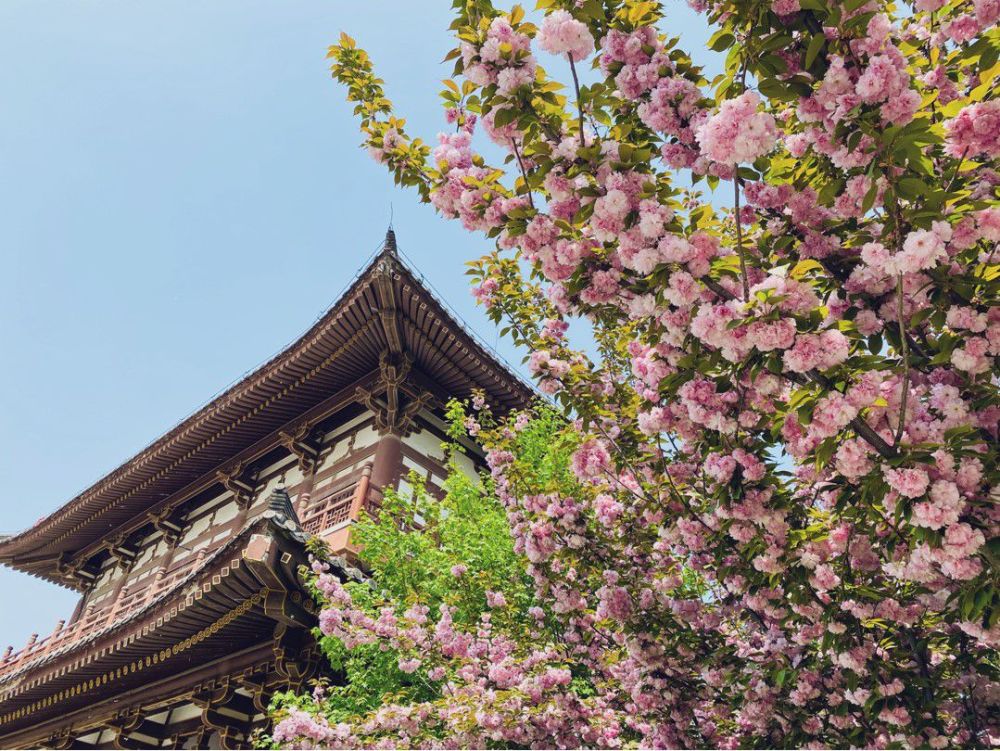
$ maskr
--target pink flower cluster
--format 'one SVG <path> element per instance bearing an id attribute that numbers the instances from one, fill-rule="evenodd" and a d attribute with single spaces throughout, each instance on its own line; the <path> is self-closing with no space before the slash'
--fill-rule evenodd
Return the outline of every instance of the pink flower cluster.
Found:
<path id="1" fill-rule="evenodd" d="M 707 119 L 698 129 L 696 139 L 704 155 L 713 161 L 729 165 L 753 161 L 772 150 L 777 140 L 777 130 L 773 116 L 765 112 L 757 111 L 762 101 L 755 92 L 746 92 L 737 97 L 723 102 L 718 112 Z"/>
<path id="2" fill-rule="evenodd" d="M 515 30 L 506 17 L 498 16 L 490 23 L 483 44 L 478 47 L 468 42 L 462 42 L 461 49 L 465 78 L 480 86 L 496 84 L 501 93 L 511 94 L 520 87 L 534 83 L 537 64 L 530 50 L 531 41 L 528 36 Z"/>
<path id="3" fill-rule="evenodd" d="M 784 365 L 790 372 L 805 373 L 814 370 L 823 370 L 835 367 L 847 359 L 850 349 L 850 342 L 840 330 L 827 330 L 818 335 L 804 334 L 796 337 L 794 346 L 783 354 Z"/>
<path id="4" fill-rule="evenodd" d="M 964 107 L 957 116 L 946 123 L 948 153 L 957 158 L 966 157 L 972 160 L 982 155 L 992 159 L 1000 157 L 1000 100 L 994 99 L 989 101 Z"/>
<path id="5" fill-rule="evenodd" d="M 474 428 L 490 449 L 491 474 L 537 594 L 530 622 L 555 624 L 555 639 L 593 680 L 596 701 L 561 740 L 583 743 L 601 723 L 616 730 L 600 742 L 672 747 L 800 746 L 943 747 L 989 746 L 1000 734 L 1000 687 L 986 665 L 1000 639 L 989 559 L 1000 529 L 994 502 L 1000 421 L 995 372 L 1000 349 L 1000 306 L 994 305 L 1000 213 L 993 205 L 1000 182 L 1000 111 L 981 67 L 1000 9 L 998 1 L 839 4 L 772 0 L 761 8 L 722 0 L 692 0 L 711 22 L 783 42 L 777 51 L 734 40 L 730 60 L 747 64 L 753 92 L 733 96 L 707 86 L 687 54 L 655 28 L 613 17 L 599 48 L 599 93 L 582 115 L 594 128 L 581 135 L 572 96 L 562 113 L 499 84 L 500 67 L 524 68 L 530 49 L 504 46 L 498 61 L 473 49 L 466 63 L 488 67 L 472 77 L 499 86 L 486 126 L 499 107 L 518 106 L 532 128 L 500 127 L 493 135 L 509 150 L 511 178 L 527 173 L 531 200 L 500 185 L 462 137 L 443 139 L 433 157 L 447 169 L 430 177 L 433 199 L 445 213 L 497 240 L 498 251 L 475 265 L 483 300 L 510 321 L 538 383 L 576 418 L 559 437 L 574 446 L 567 488 L 554 489 L 519 453 L 517 423 L 491 427 L 477 412 Z M 477 706 L 474 731 L 509 743 L 522 730 L 538 745 L 555 742 L 533 725 L 535 703 L 515 721 L 488 696 L 528 685 L 503 653 L 482 667 L 464 665 L 458 696 Z M 551 14 L 538 38 L 544 49 L 576 59 L 591 52 L 575 9 Z M 703 177 L 735 183 L 741 211 L 724 214 L 698 192 Z M 600 356 L 594 359 L 570 344 L 569 320 L 592 325 Z M 469 742 L 468 730 L 434 736 L 446 746 Z M 369 623 L 324 615 L 329 626 L 349 630 Z M 694 187 L 676 183 L 669 169 L 692 169 Z M 560 693 L 565 712 L 576 712 L 575 699 Z M 499 623 L 504 609 L 489 607 L 490 624 Z M 486 692 L 461 694 L 474 678 Z"/>
<path id="6" fill-rule="evenodd" d="M 567 55 L 572 61 L 581 61 L 594 51 L 594 40 L 585 24 L 573 18 L 569 12 L 564 10 L 555 10 L 546 15 L 541 25 L 538 35 L 537 40 L 542 48 L 555 55 Z"/>

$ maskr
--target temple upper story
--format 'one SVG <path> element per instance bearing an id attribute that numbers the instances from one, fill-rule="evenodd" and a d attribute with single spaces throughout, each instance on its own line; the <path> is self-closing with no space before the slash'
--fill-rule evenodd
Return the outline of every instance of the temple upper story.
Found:
<path id="1" fill-rule="evenodd" d="M 404 488 L 412 471 L 438 493 L 446 475 L 444 404 L 480 390 L 500 413 L 529 403 L 533 392 L 457 321 L 398 257 L 391 229 L 385 246 L 336 303 L 302 337 L 108 475 L 27 530 L 0 540 L 0 563 L 81 592 L 77 610 L 53 630 L 0 657 L 0 747 L 25 743 L 95 747 L 145 740 L 138 720 L 123 721 L 119 695 L 192 670 L 189 682 L 242 709 L 213 731 L 220 746 L 244 743 L 250 726 L 262 716 L 260 693 L 291 682 L 289 665 L 225 676 L 227 690 L 216 687 L 226 671 L 205 671 L 192 639 L 204 651 L 225 634 L 225 655 L 258 648 L 265 635 L 274 655 L 287 630 L 307 627 L 311 611 L 295 569 L 306 559 L 305 540 L 316 535 L 344 557 L 345 571 L 351 561 L 350 523 L 379 502 L 386 487 Z M 160 726 L 157 745 L 177 746 L 185 733 L 173 728 L 170 710 L 142 710 L 143 727 Z M 480 451 L 472 444 L 453 458 L 470 474 L 481 467 Z M 219 699 L 200 708 L 202 719 L 222 706 Z M 153 705 L 136 697 L 129 710 Z M 174 686 L 156 700 L 169 704 Z M 205 719 L 200 732 L 216 727 Z"/>

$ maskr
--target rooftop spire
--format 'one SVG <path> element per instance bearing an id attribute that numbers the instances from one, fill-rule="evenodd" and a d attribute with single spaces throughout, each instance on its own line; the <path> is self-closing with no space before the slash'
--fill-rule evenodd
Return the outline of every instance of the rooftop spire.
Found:
<path id="1" fill-rule="evenodd" d="M 397 249 L 395 233 L 391 225 L 387 230 L 383 248 L 387 252 L 393 256 L 397 256 Z"/>

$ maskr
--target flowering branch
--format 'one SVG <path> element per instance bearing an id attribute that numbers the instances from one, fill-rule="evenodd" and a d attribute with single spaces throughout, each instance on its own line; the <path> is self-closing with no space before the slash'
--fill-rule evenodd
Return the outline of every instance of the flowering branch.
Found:
<path id="1" fill-rule="evenodd" d="M 990 494 L 1000 482 L 1000 396 L 996 390 L 1000 324 L 999 211 L 1000 105 L 994 80 L 1000 7 L 990 0 L 840 3 L 793 0 L 692 0 L 715 30 L 708 45 L 726 58 L 725 74 L 710 82 L 662 28 L 663 4 L 641 0 L 577 3 L 542 0 L 535 15 L 477 0 L 457 8 L 455 63 L 462 103 L 487 137 L 513 154 L 509 172 L 488 167 L 472 147 L 474 128 L 442 136 L 433 154 L 406 135 L 359 51 L 344 42 L 333 53 L 373 154 L 445 216 L 496 241 L 497 250 L 472 266 L 477 298 L 522 348 L 538 384 L 568 415 L 552 438 L 576 446 L 565 467 L 537 466 L 514 417 L 508 422 L 473 421 L 536 601 L 594 701 L 563 696 L 572 712 L 541 726 L 481 695 L 467 695 L 477 737 L 527 745 L 746 746 L 987 746 L 999 732 L 992 654 L 1000 643 L 1000 589 L 994 576 L 999 529 Z M 411 729 L 428 745 L 463 745 L 471 737 L 423 706 Z M 569 58 L 575 103 L 540 71 L 539 52 Z M 733 181 L 735 227 L 698 191 Z M 570 321 L 586 319 L 598 345 L 592 357 L 571 342 Z M 590 58 L 598 80 L 581 91 L 576 65 Z M 462 668 L 488 675 L 485 653 Z M 527 196 L 507 188 L 529 179 Z"/>

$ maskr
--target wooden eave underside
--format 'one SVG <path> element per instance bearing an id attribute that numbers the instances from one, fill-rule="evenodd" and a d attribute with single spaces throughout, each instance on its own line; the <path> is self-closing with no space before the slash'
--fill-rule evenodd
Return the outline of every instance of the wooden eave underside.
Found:
<path id="1" fill-rule="evenodd" d="M 475 389 L 484 389 L 496 409 L 502 411 L 528 404 L 533 391 L 480 346 L 392 253 L 382 252 L 335 305 L 300 339 L 113 472 L 28 530 L 0 541 L 0 562 L 63 585 L 57 569 L 59 557 L 86 548 L 114 529 L 208 475 L 218 467 L 353 383 L 362 375 L 377 370 L 381 353 L 402 349 L 412 357 L 415 365 L 441 392 L 462 398 Z M 392 307 L 393 316 L 379 315 Z"/>
<path id="2" fill-rule="evenodd" d="M 89 732 L 106 729 L 120 715 L 122 707 L 152 707 L 176 705 L 178 698 L 200 684 L 209 686 L 214 674 L 270 672 L 274 666 L 273 643 L 264 642 L 236 652 L 226 651 L 226 657 L 220 662 L 217 655 L 205 655 L 208 661 L 215 660 L 209 671 L 204 664 L 147 682 L 108 697 L 100 697 L 98 703 L 46 717 L 20 727 L 8 729 L 0 726 L 0 748 L 58 748 L 45 744 L 70 728 L 74 737 Z M 90 748 L 75 741 L 69 748 Z M 114 742 L 94 748 L 118 747 Z M 186 721 L 200 724 L 201 718 Z"/>
<path id="3" fill-rule="evenodd" d="M 287 538 L 265 518 L 254 522 L 213 554 L 187 578 L 143 608 L 84 638 L 0 677 L 0 738 L 25 726 L 42 722 L 50 715 L 70 712 L 87 704 L 213 660 L 219 656 L 270 637 L 276 621 L 293 619 L 306 628 L 311 623 L 311 616 L 285 599 L 284 594 L 296 588 L 294 569 L 307 560 L 302 543 Z M 275 600 L 281 603 L 276 613 Z"/>

